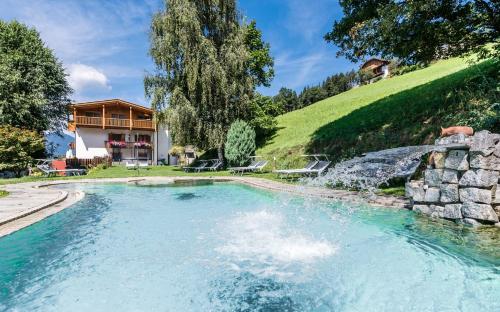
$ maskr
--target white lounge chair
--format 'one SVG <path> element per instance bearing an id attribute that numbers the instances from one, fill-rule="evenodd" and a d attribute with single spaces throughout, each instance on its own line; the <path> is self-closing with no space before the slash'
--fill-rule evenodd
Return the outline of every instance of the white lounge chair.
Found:
<path id="1" fill-rule="evenodd" d="M 48 177 L 55 175 L 59 173 L 64 173 L 66 177 L 67 176 L 78 176 L 83 174 L 87 171 L 84 169 L 54 169 L 51 164 L 52 160 L 39 159 L 37 163 L 36 167 L 41 171 Z"/>
<path id="2" fill-rule="evenodd" d="M 274 172 L 278 174 L 278 176 L 287 178 L 296 175 L 300 176 L 315 175 L 319 176 L 330 166 L 331 162 L 326 155 L 303 155 L 307 157 L 311 156 L 315 159 L 311 161 L 303 168 L 295 169 L 275 170 Z M 320 160 L 319 158 L 323 156 L 327 160 Z"/>
<path id="3" fill-rule="evenodd" d="M 218 159 L 210 159 L 212 160 L 207 160 L 207 165 L 203 167 L 200 167 L 196 169 L 197 172 L 206 171 L 215 171 L 219 170 L 222 166 L 222 162 Z"/>
<path id="4" fill-rule="evenodd" d="M 198 172 L 209 165 L 209 162 L 206 160 L 199 160 L 200 164 L 197 166 L 191 166 L 183 167 L 183 169 L 186 173 L 187 172 L 191 171 Z"/>
<path id="5" fill-rule="evenodd" d="M 137 169 L 138 165 L 137 167 L 137 164 L 131 161 L 126 161 L 125 165 L 127 170 Z"/>
<path id="6" fill-rule="evenodd" d="M 150 165 L 149 165 L 148 161 L 139 161 L 138 164 L 138 168 L 143 169 L 150 169 Z"/>
<path id="7" fill-rule="evenodd" d="M 241 175 L 246 172 L 251 172 L 262 171 L 263 168 L 267 165 L 268 161 L 252 161 L 251 164 L 245 167 L 233 167 L 229 168 L 229 171 L 234 174 L 241 174 Z"/>

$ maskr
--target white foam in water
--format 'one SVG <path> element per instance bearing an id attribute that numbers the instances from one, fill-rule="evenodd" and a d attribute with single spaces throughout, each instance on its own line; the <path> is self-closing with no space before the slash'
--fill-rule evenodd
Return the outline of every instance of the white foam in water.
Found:
<path id="1" fill-rule="evenodd" d="M 283 265 L 295 263 L 310 263 L 323 258 L 329 257 L 336 251 L 336 247 L 327 241 L 321 240 L 316 240 L 303 233 L 292 232 L 290 233 L 285 230 L 288 228 L 283 216 L 277 213 L 261 210 L 261 211 L 245 213 L 229 220 L 225 226 L 226 243 L 217 249 L 218 252 L 240 262 L 250 261 L 253 262 L 257 261 L 261 264 L 273 265 Z M 272 267 L 264 269 L 268 274 Z"/>

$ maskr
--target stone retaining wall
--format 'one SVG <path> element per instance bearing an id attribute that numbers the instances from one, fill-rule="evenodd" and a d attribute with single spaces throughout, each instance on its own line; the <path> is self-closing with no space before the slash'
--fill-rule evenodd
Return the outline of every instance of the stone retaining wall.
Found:
<path id="1" fill-rule="evenodd" d="M 430 216 L 460 221 L 471 225 L 492 224 L 499 226 L 500 206 L 500 134 L 494 134 L 487 131 L 481 131 L 470 137 L 460 134 L 436 140 L 437 151 L 433 155 L 433 160 L 424 173 L 424 179 L 406 183 L 406 195 L 411 201 L 412 209 Z"/>

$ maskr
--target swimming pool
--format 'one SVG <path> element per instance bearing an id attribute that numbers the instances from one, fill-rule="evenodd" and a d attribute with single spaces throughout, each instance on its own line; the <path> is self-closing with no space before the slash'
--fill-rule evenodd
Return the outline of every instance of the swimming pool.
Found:
<path id="1" fill-rule="evenodd" d="M 337 203 L 260 190 L 233 183 L 216 183 L 212 185 L 165 187 L 149 187 L 120 184 L 72 185 L 63 187 L 83 189 L 87 194 L 81 202 L 36 224 L 0 239 L 0 310 L 39 311 L 500 311 L 500 239 L 498 229 L 476 230 L 418 216 L 409 211 Z"/>

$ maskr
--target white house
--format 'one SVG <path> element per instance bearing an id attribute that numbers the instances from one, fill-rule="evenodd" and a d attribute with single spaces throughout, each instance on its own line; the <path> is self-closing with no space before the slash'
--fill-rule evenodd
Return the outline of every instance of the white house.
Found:
<path id="1" fill-rule="evenodd" d="M 390 71 L 389 67 L 390 61 L 380 59 L 376 58 L 372 58 L 364 63 L 361 67 L 361 71 L 362 70 L 372 71 L 373 75 L 372 79 L 370 80 L 370 84 L 371 83 L 379 79 L 384 79 L 390 76 Z"/>
<path id="2" fill-rule="evenodd" d="M 171 147 L 170 135 L 167 128 L 155 123 L 153 117 L 153 111 L 149 108 L 122 100 L 116 99 L 71 104 L 70 108 L 72 115 L 68 124 L 68 130 L 75 133 L 75 157 L 81 159 L 89 159 L 108 156 L 112 158 L 114 162 L 145 160 L 152 164 L 157 164 L 162 160 L 168 161 L 168 152 Z"/>

